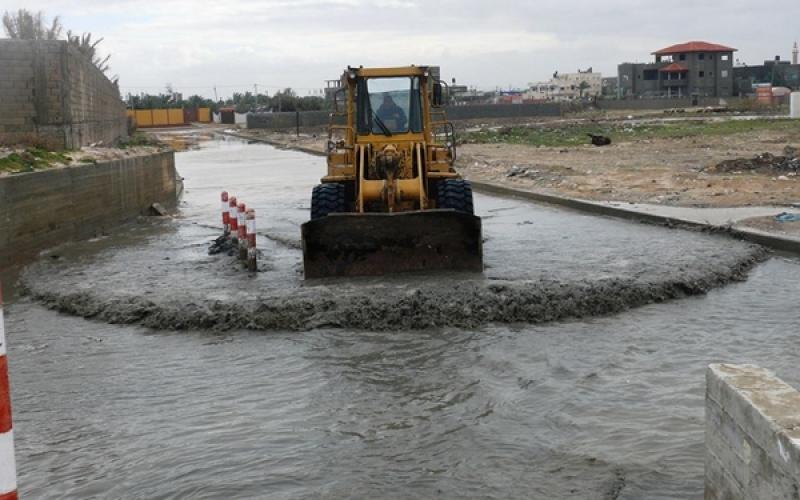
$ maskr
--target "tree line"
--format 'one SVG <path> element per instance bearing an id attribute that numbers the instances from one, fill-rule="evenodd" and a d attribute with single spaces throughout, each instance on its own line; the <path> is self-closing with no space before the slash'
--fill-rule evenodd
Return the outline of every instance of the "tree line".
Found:
<path id="1" fill-rule="evenodd" d="M 152 94 L 129 95 L 127 99 L 128 106 L 135 109 L 184 108 L 209 107 L 216 113 L 221 107 L 234 107 L 238 113 L 253 112 L 280 112 L 307 111 L 327 109 L 327 104 L 323 98 L 318 96 L 298 96 L 290 87 L 277 92 L 272 96 L 262 93 L 255 94 L 251 92 L 236 92 L 228 99 L 216 101 L 197 95 L 193 95 L 185 98 L 174 92 L 169 84 L 164 93 Z"/>

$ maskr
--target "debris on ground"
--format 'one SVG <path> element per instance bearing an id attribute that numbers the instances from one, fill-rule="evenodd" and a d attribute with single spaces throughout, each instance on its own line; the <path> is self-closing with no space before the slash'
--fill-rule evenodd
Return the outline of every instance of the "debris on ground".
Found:
<path id="1" fill-rule="evenodd" d="M 149 208 L 149 215 L 156 216 L 166 216 L 168 213 L 166 209 L 159 203 L 158 204 L 157 202 L 152 204 Z"/>
<path id="2" fill-rule="evenodd" d="M 612 141 L 609 137 L 601 135 L 597 135 L 589 133 L 588 135 L 591 139 L 592 144 L 596 146 L 603 146 L 610 145 Z"/>
<path id="3" fill-rule="evenodd" d="M 777 171 L 786 172 L 793 176 L 797 175 L 800 170 L 800 159 L 797 148 L 790 146 L 786 146 L 783 151 L 783 155 L 774 155 L 770 153 L 763 153 L 751 158 L 740 158 L 729 160 L 725 160 L 713 166 L 703 169 L 708 172 L 717 173 L 739 172 L 748 171 Z"/>
<path id="4" fill-rule="evenodd" d="M 796 222 L 800 221 L 800 213 L 793 213 L 783 212 L 775 216 L 775 220 L 779 222 Z"/>
<path id="5" fill-rule="evenodd" d="M 224 253 L 229 255 L 233 255 L 234 250 L 235 250 L 231 239 L 227 234 L 223 234 L 212 241 L 210 246 L 208 250 L 208 255 L 214 255 Z"/>
<path id="6" fill-rule="evenodd" d="M 694 113 L 724 113 L 730 110 L 726 106 L 708 106 L 706 107 L 697 109 Z"/>
<path id="7" fill-rule="evenodd" d="M 523 168 L 516 165 L 513 165 L 506 174 L 506 177 L 516 177 L 537 178 L 541 172 L 538 170 Z"/>

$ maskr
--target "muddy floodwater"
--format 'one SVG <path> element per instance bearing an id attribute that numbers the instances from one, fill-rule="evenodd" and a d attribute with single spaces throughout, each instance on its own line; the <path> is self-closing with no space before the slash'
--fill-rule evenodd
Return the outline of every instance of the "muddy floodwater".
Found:
<path id="1" fill-rule="evenodd" d="M 476 196 L 476 207 L 484 222 L 486 273 L 303 282 L 298 225 L 307 219 L 310 189 L 324 171 L 324 159 L 220 137 L 175 157 L 187 190 L 178 217 L 144 219 L 111 235 L 51 250 L 21 273 L 19 289 L 27 292 L 6 309 L 20 490 L 26 498 L 702 498 L 704 369 L 711 362 L 758 363 L 798 386 L 800 264 L 794 259 L 767 255 L 760 248 L 720 236 L 621 222 L 496 197 Z M 258 211 L 260 273 L 250 276 L 230 255 L 207 255 L 208 244 L 220 232 L 219 193 L 224 188 Z"/>

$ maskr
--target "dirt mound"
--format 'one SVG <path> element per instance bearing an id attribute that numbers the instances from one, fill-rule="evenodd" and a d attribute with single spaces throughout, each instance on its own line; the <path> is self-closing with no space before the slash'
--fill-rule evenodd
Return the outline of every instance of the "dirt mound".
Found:
<path id="1" fill-rule="evenodd" d="M 726 173 L 733 172 L 750 171 L 790 173 L 797 174 L 800 170 L 800 151 L 796 148 L 789 146 L 785 146 L 782 156 L 775 155 L 768 153 L 759 154 L 752 158 L 741 158 L 730 160 L 725 160 L 711 167 L 705 169 L 706 172 L 717 173 Z"/>

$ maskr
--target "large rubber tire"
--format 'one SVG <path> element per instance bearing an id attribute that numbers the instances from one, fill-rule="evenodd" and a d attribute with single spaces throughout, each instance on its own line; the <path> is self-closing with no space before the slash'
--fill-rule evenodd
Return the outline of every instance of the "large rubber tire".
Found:
<path id="1" fill-rule="evenodd" d="M 346 211 L 345 185 L 337 183 L 327 183 L 315 186 L 312 191 L 311 210 L 311 220 L 322 218 L 332 213 L 341 213 Z"/>
<path id="2" fill-rule="evenodd" d="M 445 209 L 454 209 L 458 211 L 467 213 L 474 214 L 473 199 L 471 185 L 468 181 L 457 179 L 450 179 L 441 181 L 437 185 L 437 207 Z"/>

